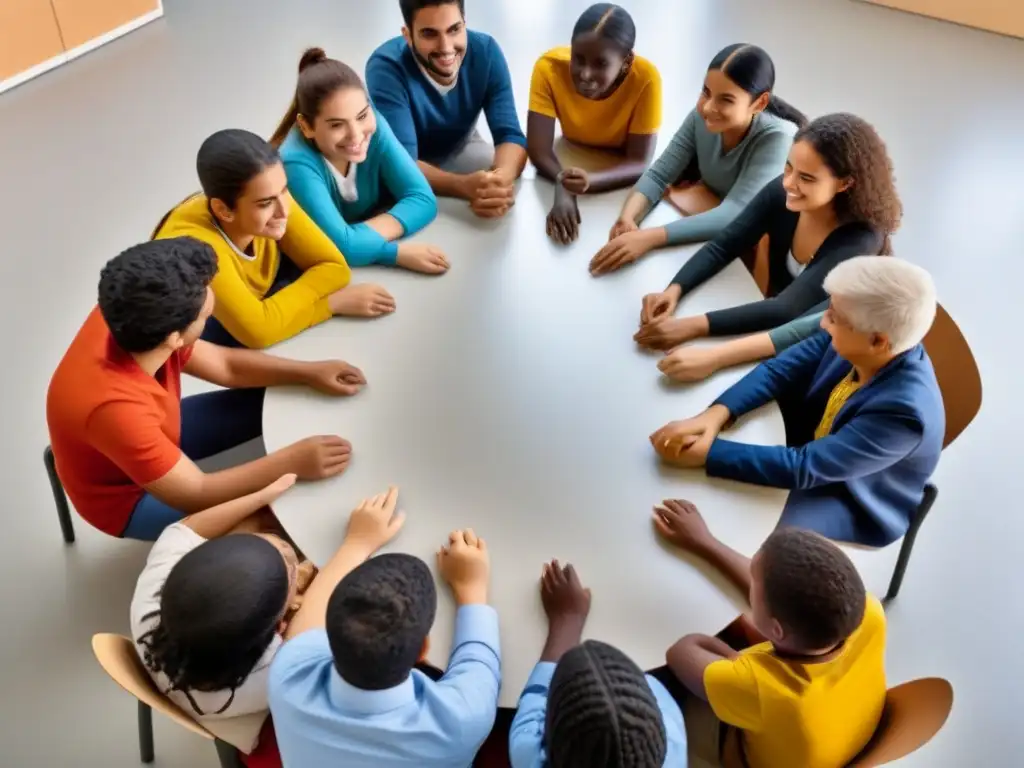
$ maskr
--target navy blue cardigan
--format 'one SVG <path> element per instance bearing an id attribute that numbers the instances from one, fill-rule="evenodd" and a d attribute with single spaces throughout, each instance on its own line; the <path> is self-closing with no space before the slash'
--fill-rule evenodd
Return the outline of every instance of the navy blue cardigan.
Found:
<path id="1" fill-rule="evenodd" d="M 945 428 L 944 406 L 931 361 L 921 344 L 898 356 L 848 399 L 837 415 L 829 435 L 815 441 L 814 434 L 833 388 L 853 367 L 833 350 L 828 333 L 820 332 L 760 365 L 715 401 L 727 407 L 733 419 L 777 399 L 786 410 L 790 446 L 756 446 L 717 438 L 708 454 L 706 466 L 709 475 L 792 490 L 780 524 L 810 528 L 834 539 L 882 547 L 903 535 L 939 460 Z"/>

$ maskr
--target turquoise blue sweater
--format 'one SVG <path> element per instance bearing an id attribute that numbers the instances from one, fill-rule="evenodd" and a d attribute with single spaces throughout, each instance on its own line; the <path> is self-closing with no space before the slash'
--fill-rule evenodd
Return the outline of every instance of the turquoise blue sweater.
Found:
<path id="1" fill-rule="evenodd" d="M 376 111 L 377 129 L 371 139 L 366 159 L 358 165 L 356 175 L 358 198 L 352 202 L 343 200 L 328 162 L 310 141 L 306 140 L 295 126 L 282 144 L 280 152 L 287 176 L 290 191 L 295 200 L 341 251 L 350 266 L 364 266 L 372 264 L 396 264 L 398 244 L 386 240 L 362 221 L 383 212 L 390 214 L 402 225 L 406 236 L 421 230 L 435 218 L 437 213 L 436 197 L 416 163 L 398 141 L 384 117 Z M 383 210 L 384 204 L 392 207 Z"/>

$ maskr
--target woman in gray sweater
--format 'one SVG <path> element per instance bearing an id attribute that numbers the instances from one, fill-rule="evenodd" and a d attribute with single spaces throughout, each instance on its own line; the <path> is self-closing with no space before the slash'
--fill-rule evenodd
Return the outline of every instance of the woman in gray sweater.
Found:
<path id="1" fill-rule="evenodd" d="M 775 67 L 765 50 L 753 45 L 733 44 L 720 51 L 710 63 L 696 108 L 690 112 L 665 151 L 635 185 L 610 233 L 609 242 L 593 259 L 590 266 L 592 274 L 603 275 L 635 261 L 655 248 L 714 239 L 744 208 L 756 194 L 782 171 L 795 131 L 806 123 L 806 116 L 774 95 Z M 682 181 L 691 183 L 680 197 L 686 216 L 663 227 L 640 229 L 640 222 L 672 185 Z"/>

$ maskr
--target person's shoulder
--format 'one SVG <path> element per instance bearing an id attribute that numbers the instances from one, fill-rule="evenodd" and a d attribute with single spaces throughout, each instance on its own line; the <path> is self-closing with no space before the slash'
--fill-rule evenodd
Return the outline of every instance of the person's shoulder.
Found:
<path id="1" fill-rule="evenodd" d="M 205 195 L 198 193 L 180 203 L 171 211 L 154 239 L 168 239 L 178 237 L 191 237 L 209 245 L 219 254 L 225 242 L 218 232 Z"/>
<path id="2" fill-rule="evenodd" d="M 643 84 L 660 83 L 661 79 L 660 71 L 652 61 L 640 55 L 635 55 L 632 71 L 635 75 Z"/>
<path id="3" fill-rule="evenodd" d="M 284 642 L 275 654 L 271 664 L 270 679 L 271 690 L 279 686 L 285 686 L 307 676 L 319 674 L 325 665 L 333 665 L 333 658 L 325 629 L 316 627 Z"/>
<path id="4" fill-rule="evenodd" d="M 754 138 L 761 141 L 768 137 L 785 137 L 791 140 L 798 130 L 798 126 L 791 121 L 774 114 L 767 112 L 762 112 L 758 115 Z"/>
<path id="5" fill-rule="evenodd" d="M 286 166 L 290 163 L 308 164 L 317 159 L 319 153 L 304 139 L 298 126 L 294 126 L 285 137 L 279 149 L 279 153 L 282 161 Z"/>
<path id="6" fill-rule="evenodd" d="M 403 36 L 396 36 L 379 45 L 369 58 L 368 64 L 375 62 L 384 62 L 401 63 L 402 59 L 406 52 L 408 45 Z"/>

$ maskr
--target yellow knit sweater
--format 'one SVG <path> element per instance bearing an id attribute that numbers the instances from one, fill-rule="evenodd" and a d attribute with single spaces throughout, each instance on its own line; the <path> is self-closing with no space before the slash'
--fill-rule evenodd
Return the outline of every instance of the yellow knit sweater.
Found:
<path id="1" fill-rule="evenodd" d="M 217 255 L 219 269 L 211 284 L 216 300 L 214 316 L 234 338 L 249 348 L 264 348 L 288 338 L 331 317 L 327 297 L 350 283 L 351 271 L 340 251 L 296 203 L 292 200 L 285 234 L 279 243 L 267 237 L 256 237 L 243 259 L 216 224 L 205 197 L 200 194 L 186 200 L 169 213 L 154 235 L 155 240 L 189 235 L 210 245 Z M 303 272 L 301 278 L 269 297 L 265 297 L 277 274 L 282 250 Z"/>

